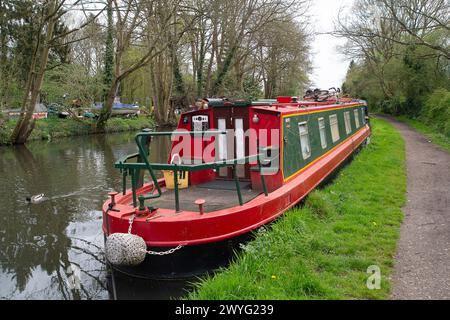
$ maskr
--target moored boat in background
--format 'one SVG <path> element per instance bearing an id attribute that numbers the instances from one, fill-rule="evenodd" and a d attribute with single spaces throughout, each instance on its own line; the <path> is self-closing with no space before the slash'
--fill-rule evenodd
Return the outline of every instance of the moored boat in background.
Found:
<path id="1" fill-rule="evenodd" d="M 111 114 L 113 116 L 125 116 L 129 117 L 134 116 L 139 116 L 140 112 L 140 109 L 139 105 L 135 104 L 127 104 L 123 103 L 120 101 L 120 97 L 116 97 L 116 98 L 113 104 Z M 92 109 L 96 112 L 100 112 L 101 111 L 103 107 L 103 103 L 98 103 L 94 104 Z"/>

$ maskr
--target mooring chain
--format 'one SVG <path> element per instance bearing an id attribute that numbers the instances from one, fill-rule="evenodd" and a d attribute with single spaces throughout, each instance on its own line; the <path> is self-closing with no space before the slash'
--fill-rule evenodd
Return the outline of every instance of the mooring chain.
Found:
<path id="1" fill-rule="evenodd" d="M 164 252 L 161 252 L 147 251 L 147 254 L 152 255 L 154 255 L 163 256 L 172 254 L 177 251 L 183 248 L 185 246 L 181 245 L 177 246 L 177 247 Z"/>
<path id="2" fill-rule="evenodd" d="M 163 256 L 172 254 L 177 251 L 183 248 L 185 246 L 181 245 L 177 246 L 177 247 L 164 252 L 161 252 L 147 251 L 147 254 L 152 255 L 154 255 Z M 129 220 L 129 225 L 128 234 L 131 234 L 132 230 L 132 226 L 136 217 L 136 215 L 132 215 Z"/>
<path id="3" fill-rule="evenodd" d="M 129 220 L 129 225 L 128 234 L 131 234 L 132 230 L 132 226 L 135 218 L 136 216 L 137 215 L 132 215 Z"/>

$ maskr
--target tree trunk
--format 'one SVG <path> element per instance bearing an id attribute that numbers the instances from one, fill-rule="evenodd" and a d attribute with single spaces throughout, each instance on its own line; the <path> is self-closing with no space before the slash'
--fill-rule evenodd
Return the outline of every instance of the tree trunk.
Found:
<path id="1" fill-rule="evenodd" d="M 228 73 L 231 66 L 233 60 L 237 51 L 237 45 L 233 45 L 231 49 L 229 50 L 223 63 L 223 66 L 219 69 L 216 81 L 214 83 L 212 89 L 212 94 L 215 95 L 220 95 L 221 91 L 221 87 Z"/>
<path id="2" fill-rule="evenodd" d="M 104 72 L 103 79 L 105 87 L 103 97 L 104 103 L 108 99 L 108 95 L 109 91 L 105 88 L 110 88 L 113 80 L 114 55 L 113 28 L 113 7 L 112 0 L 108 0 L 107 15 L 107 28 L 106 47 L 104 61 Z"/>
<path id="3" fill-rule="evenodd" d="M 36 73 L 36 64 L 37 56 L 40 50 L 39 49 L 40 44 L 38 41 L 38 50 L 35 50 L 33 59 L 28 76 L 27 88 L 23 102 L 21 115 L 11 136 L 11 142 L 14 144 L 24 144 L 27 140 L 35 126 L 34 120 L 32 118 L 36 104 L 38 100 L 45 72 L 47 65 L 51 42 L 56 24 L 56 15 L 51 15 L 48 20 L 47 31 L 44 42 L 42 45 L 39 69 Z M 54 13 L 57 5 L 56 1 L 52 1 L 49 12 Z"/>
<path id="4" fill-rule="evenodd" d="M 119 85 L 120 82 L 119 82 L 117 78 L 115 78 L 105 98 L 104 105 L 97 121 L 96 126 L 96 132 L 101 133 L 105 132 L 107 122 L 110 117 L 111 117 L 112 113 L 113 106 Z"/>
<path id="5" fill-rule="evenodd" d="M 8 81 L 6 80 L 8 72 L 7 61 L 8 48 L 7 43 L 7 29 L 5 25 L 6 23 L 4 16 L 4 9 L 0 0 L 0 109 L 7 105 L 7 101 Z"/>
<path id="6" fill-rule="evenodd" d="M 155 120 L 158 125 L 163 126 L 174 125 L 174 120 L 173 103 L 171 102 L 171 98 L 173 90 L 173 70 L 167 53 L 161 53 L 152 64 L 152 83 L 154 90 L 154 96 L 153 96 L 155 111 Z"/>
<path id="7" fill-rule="evenodd" d="M 197 97 L 201 97 L 203 89 L 204 83 L 204 61 L 206 52 L 205 51 L 205 37 L 203 33 L 200 36 L 200 44 L 199 54 L 196 73 L 197 73 Z"/>
<path id="8" fill-rule="evenodd" d="M 120 61 L 116 61 L 116 77 L 113 76 L 114 61 L 113 24 L 113 0 L 108 0 L 107 5 L 107 31 L 105 52 L 104 65 L 104 72 L 103 79 L 105 87 L 103 95 L 103 107 L 96 124 L 96 132 L 100 133 L 105 131 L 107 121 L 111 117 L 113 104 L 114 102 L 118 86 L 117 76 L 117 68 L 120 64 Z"/>

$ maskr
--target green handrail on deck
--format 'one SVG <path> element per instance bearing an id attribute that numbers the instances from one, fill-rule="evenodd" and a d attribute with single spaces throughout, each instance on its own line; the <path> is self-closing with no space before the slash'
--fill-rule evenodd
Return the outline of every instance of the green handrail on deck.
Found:
<path id="1" fill-rule="evenodd" d="M 245 164 L 253 162 L 257 162 L 259 169 L 262 169 L 260 158 L 261 154 L 259 154 L 238 159 L 225 160 L 221 160 L 209 163 L 195 164 L 160 164 L 150 163 L 148 159 L 150 151 L 146 151 L 144 145 L 143 138 L 147 138 L 147 143 L 149 137 L 157 136 L 190 135 L 209 135 L 226 134 L 226 132 L 209 130 L 211 131 L 191 131 L 157 132 L 143 132 L 136 135 L 135 140 L 138 147 L 139 153 L 130 155 L 122 158 L 115 164 L 116 168 L 120 169 L 123 175 L 123 179 L 122 183 L 124 196 L 126 192 L 126 179 L 129 174 L 131 179 L 133 198 L 133 205 L 137 208 L 137 182 L 138 174 L 143 170 L 148 170 L 152 179 L 154 187 L 157 191 L 157 194 L 153 194 L 155 189 L 154 188 L 151 195 L 139 197 L 141 208 L 143 201 L 161 197 L 162 193 L 157 179 L 153 170 L 158 170 L 173 171 L 174 175 L 174 187 L 176 211 L 180 213 L 178 178 L 178 172 L 183 171 L 199 171 L 209 169 L 218 169 L 224 167 L 232 167 L 234 173 L 234 177 L 240 205 L 243 205 L 243 200 L 236 168 L 237 164 Z M 267 189 L 263 175 L 261 174 L 262 183 L 265 195 L 268 196 Z M 135 158 L 145 162 L 128 163 L 128 161 Z"/>

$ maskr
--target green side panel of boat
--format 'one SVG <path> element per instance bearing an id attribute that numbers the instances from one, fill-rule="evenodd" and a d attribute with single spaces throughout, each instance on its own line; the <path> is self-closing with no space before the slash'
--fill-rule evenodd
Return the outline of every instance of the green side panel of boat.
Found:
<path id="1" fill-rule="evenodd" d="M 283 150 L 283 170 L 284 178 L 286 179 L 297 173 L 300 170 L 335 147 L 357 131 L 365 124 L 365 116 L 364 111 L 367 106 L 358 106 L 315 113 L 303 115 L 294 115 L 283 118 L 283 136 L 284 141 Z M 300 138 L 299 124 L 305 122 L 308 124 L 308 128 L 311 152 L 311 156 L 306 159 L 303 158 L 302 149 Z M 332 141 L 330 122 L 330 116 L 335 114 L 337 115 L 340 139 L 334 143 Z M 326 148 L 322 148 L 319 126 L 319 118 L 323 118 L 325 125 L 325 129 L 327 144 Z M 344 112 L 350 112 L 351 133 L 347 134 L 345 128 Z M 358 129 L 356 127 L 354 110 L 357 110 L 360 126 Z"/>

